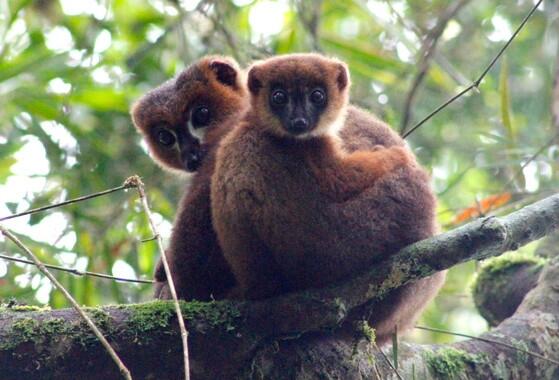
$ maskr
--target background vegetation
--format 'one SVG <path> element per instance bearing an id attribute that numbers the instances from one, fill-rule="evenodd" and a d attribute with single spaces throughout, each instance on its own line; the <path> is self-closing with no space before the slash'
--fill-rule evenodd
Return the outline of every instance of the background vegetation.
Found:
<path id="1" fill-rule="evenodd" d="M 146 91 L 175 75 L 192 61 L 208 53 L 234 55 L 242 64 L 273 54 L 316 50 L 339 57 L 349 64 L 353 79 L 352 102 L 372 110 L 398 130 L 413 125 L 451 96 L 474 81 L 535 3 L 525 0 L 495 2 L 479 1 L 400 0 L 386 1 L 304 1 L 232 0 L 228 1 L 98 0 L 0 0 L 0 216 L 118 186 L 131 174 L 142 175 L 162 232 L 167 238 L 176 205 L 186 180 L 163 172 L 151 161 L 127 114 L 131 103 Z M 422 162 L 431 172 L 440 201 L 439 218 L 444 229 L 454 228 L 492 202 L 486 213 L 503 213 L 549 194 L 557 185 L 557 133 L 551 126 L 550 103 L 559 32 L 557 2 L 545 1 L 499 63 L 489 73 L 478 89 L 434 117 L 407 139 Z M 150 277 L 157 255 L 155 243 L 139 241 L 151 236 L 133 190 L 3 223 L 19 234 L 44 262 L 128 277 Z M 476 334 L 487 327 L 473 307 L 468 285 L 477 270 L 472 262 L 452 269 L 446 286 L 426 313 L 421 324 Z M 62 307 L 67 303 L 34 268 L 0 259 L 0 299 Z M 150 299 L 150 285 L 136 285 L 59 273 L 55 274 L 81 303 L 88 305 L 135 302 Z M 426 341 L 448 341 L 448 336 L 415 332 L 411 338 Z M 0 239 L 0 254 L 19 256 L 16 246 Z M 405 105 L 414 82 L 422 72 L 426 73 L 409 107 Z M 436 40 L 438 49 L 422 64 L 427 46 Z"/>

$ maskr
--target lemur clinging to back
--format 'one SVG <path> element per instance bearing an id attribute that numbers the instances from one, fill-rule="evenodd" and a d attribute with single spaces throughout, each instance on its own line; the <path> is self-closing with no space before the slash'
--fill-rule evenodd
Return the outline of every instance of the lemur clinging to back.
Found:
<path id="1" fill-rule="evenodd" d="M 212 218 L 224 256 L 231 267 L 238 284 L 235 294 L 241 298 L 258 299 L 289 291 L 325 286 L 366 269 L 411 243 L 435 234 L 435 199 L 430 189 L 428 176 L 415 162 L 412 153 L 398 143 L 385 147 L 369 146 L 370 150 L 346 152 L 338 141 L 337 131 L 345 125 L 349 87 L 349 74 L 344 63 L 313 54 L 297 54 L 275 57 L 254 65 L 247 76 L 252 103 L 247 114 L 222 141 L 218 150 L 211 188 Z M 444 281 L 444 273 L 438 273 L 428 278 L 406 285 L 379 302 L 379 313 L 371 317 L 379 343 L 387 342 L 396 324 L 401 332 L 410 327 L 423 307 L 436 293 Z"/>
<path id="2" fill-rule="evenodd" d="M 193 177 L 190 190 L 184 195 L 176 218 L 168 254 L 179 296 L 185 299 L 209 300 L 211 296 L 222 299 L 235 283 L 217 242 L 210 215 L 209 196 L 210 177 L 213 172 L 215 147 L 223 136 L 231 127 L 226 120 L 239 118 L 245 109 L 248 98 L 241 72 L 233 60 L 221 57 L 206 57 L 192 65 L 175 79 L 151 91 L 136 103 L 132 113 L 135 124 L 145 137 L 153 157 L 161 166 L 175 170 L 192 171 L 198 167 L 198 172 Z M 378 191 L 378 209 L 371 208 L 366 213 L 378 223 L 377 231 L 386 232 L 391 224 L 397 225 L 407 218 L 409 229 L 397 228 L 403 242 L 388 240 L 383 245 L 389 254 L 410 243 L 429 236 L 435 228 L 433 218 L 429 216 L 425 220 L 409 218 L 410 212 L 401 212 L 403 207 L 421 207 L 425 193 L 429 194 L 427 178 L 421 170 L 402 169 L 381 179 L 383 189 Z M 344 126 L 340 132 L 343 146 L 349 151 L 374 148 L 378 145 L 388 146 L 403 145 L 403 141 L 386 125 L 367 112 L 349 105 Z M 400 327 L 413 316 L 430 297 L 435 279 L 408 285 L 394 291 L 379 303 L 378 311 L 371 319 L 373 326 L 388 331 L 397 323 Z M 162 266 L 158 265 L 155 275 L 156 281 L 156 297 L 161 298 L 170 298 Z M 196 126 L 207 131 L 203 140 L 193 135 L 192 128 Z M 390 201 L 383 207 L 386 197 Z M 204 113 L 209 115 L 207 122 Z M 408 187 L 402 192 L 402 186 Z M 413 198 L 414 193 L 420 196 Z"/>
<path id="3" fill-rule="evenodd" d="M 215 148 L 226 131 L 226 120 L 240 117 L 247 106 L 247 93 L 242 72 L 235 61 L 226 57 L 208 56 L 191 65 L 176 78 L 156 88 L 145 95 L 134 105 L 131 113 L 135 125 L 145 138 L 153 158 L 164 168 L 174 171 L 196 172 L 192 179 L 190 188 L 182 197 L 173 227 L 170 244 L 166 251 L 178 296 L 183 299 L 209 300 L 213 296 L 221 299 L 235 283 L 231 272 L 221 253 L 211 222 L 210 201 L 210 179 L 213 172 Z M 160 258 L 155 271 L 155 297 L 170 299 L 166 276 Z"/>
<path id="4" fill-rule="evenodd" d="M 233 277 L 222 255 L 212 226 L 209 196 L 210 179 L 214 164 L 214 148 L 230 128 L 226 121 L 239 119 L 248 105 L 248 93 L 243 73 L 231 57 L 208 56 L 192 64 L 175 79 L 169 81 L 152 90 L 137 101 L 131 112 L 133 121 L 147 142 L 151 155 L 160 166 L 174 172 L 197 172 L 192 179 L 190 188 L 183 196 L 176 216 L 170 245 L 167 251 L 179 298 L 205 300 L 223 298 L 234 283 Z M 403 144 L 402 140 L 385 124 L 366 111 L 350 105 L 345 123 L 340 133 L 344 147 L 351 151 L 359 149 L 370 149 L 378 145 L 390 146 Z M 160 298 L 170 298 L 164 270 L 159 259 L 155 272 L 155 297 Z"/>

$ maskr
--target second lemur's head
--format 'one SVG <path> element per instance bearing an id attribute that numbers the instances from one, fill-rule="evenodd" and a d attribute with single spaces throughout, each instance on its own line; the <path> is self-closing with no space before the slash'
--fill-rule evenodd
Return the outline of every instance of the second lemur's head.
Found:
<path id="1" fill-rule="evenodd" d="M 248 87 L 251 94 L 252 112 L 256 117 L 261 125 L 275 135 L 283 137 L 300 138 L 305 138 L 327 134 L 336 134 L 343 125 L 345 117 L 349 95 L 349 73 L 346 65 L 339 60 L 327 58 L 317 54 L 294 54 L 271 58 L 255 64 L 250 68 L 248 75 Z"/>
<path id="2" fill-rule="evenodd" d="M 241 115 L 248 106 L 246 87 L 242 72 L 232 58 L 217 56 L 208 56 L 192 64 L 175 78 L 150 91 L 134 104 L 131 113 L 134 124 L 144 137 L 153 159 L 165 169 L 192 172 L 197 170 L 209 148 L 218 142 L 218 128 L 229 119 Z"/>

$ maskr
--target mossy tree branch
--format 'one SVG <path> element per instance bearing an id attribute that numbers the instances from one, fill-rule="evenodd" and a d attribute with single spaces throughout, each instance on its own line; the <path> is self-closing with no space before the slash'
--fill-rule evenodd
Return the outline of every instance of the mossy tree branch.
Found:
<path id="1" fill-rule="evenodd" d="M 338 337 L 333 331 L 346 319 L 351 311 L 401 285 L 468 260 L 485 258 L 498 255 L 546 235 L 559 225 L 559 195 L 555 195 L 502 218 L 484 218 L 452 231 L 407 247 L 387 261 L 359 276 L 332 287 L 291 294 L 258 302 L 181 303 L 190 334 L 192 376 L 196 378 L 230 378 L 242 372 L 248 375 L 271 374 L 292 364 L 305 362 L 308 367 L 294 366 L 293 370 L 329 371 L 331 366 L 340 366 L 337 371 L 373 371 L 367 357 L 376 358 L 366 343 Z M 119 376 L 99 353 L 100 346 L 71 310 L 39 311 L 4 309 L 0 314 L 0 367 L 5 378 L 19 378 L 33 376 L 64 378 L 111 378 Z M 155 302 L 146 304 L 106 307 L 92 312 L 101 327 L 135 377 L 179 378 L 181 370 L 180 336 L 171 303 Z M 559 272 L 556 264 L 546 269 L 543 282 L 524 303 L 531 306 L 520 308 L 517 315 L 499 326 L 492 334 L 499 339 L 521 340 L 541 353 L 553 354 L 559 347 L 559 342 L 549 339 L 554 345 L 545 347 L 533 340 L 531 327 L 545 326 L 538 334 L 558 333 L 559 298 L 550 273 Z M 460 357 L 468 369 L 481 367 L 481 359 L 503 352 L 503 348 L 480 342 L 468 342 L 455 345 L 457 351 L 446 352 L 453 358 Z M 425 348 L 406 346 L 400 350 L 404 368 L 424 369 L 429 373 L 434 370 L 428 363 L 438 363 L 439 353 L 424 361 Z M 390 376 L 379 357 L 375 370 Z M 523 366 L 535 366 L 534 358 L 513 364 Z M 357 342 L 362 349 L 355 350 Z"/>

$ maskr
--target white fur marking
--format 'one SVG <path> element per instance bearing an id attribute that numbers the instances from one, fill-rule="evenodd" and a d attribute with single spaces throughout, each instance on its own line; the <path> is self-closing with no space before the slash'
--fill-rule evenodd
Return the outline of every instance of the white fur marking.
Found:
<path id="1" fill-rule="evenodd" d="M 204 143 L 205 136 L 206 134 L 206 130 L 207 126 L 205 127 L 198 128 L 194 128 L 191 121 L 189 119 L 187 126 L 188 126 L 188 130 L 191 135 L 198 139 L 200 143 Z"/>

